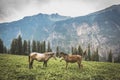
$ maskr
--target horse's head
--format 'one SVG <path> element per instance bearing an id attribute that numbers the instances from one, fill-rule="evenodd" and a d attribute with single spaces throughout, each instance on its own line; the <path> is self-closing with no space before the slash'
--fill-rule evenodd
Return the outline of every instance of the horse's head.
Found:
<path id="1" fill-rule="evenodd" d="M 60 57 L 63 57 L 69 55 L 65 53 L 63 53 L 65 52 L 60 52 Z"/>
<path id="2" fill-rule="evenodd" d="M 87 53 L 87 48 L 83 53 L 83 55 L 81 56 L 85 57 Z"/>
<path id="3" fill-rule="evenodd" d="M 49 54 L 51 58 L 52 57 L 56 60 L 57 60 L 56 56 L 54 52 L 49 52 L 48 56 Z"/>

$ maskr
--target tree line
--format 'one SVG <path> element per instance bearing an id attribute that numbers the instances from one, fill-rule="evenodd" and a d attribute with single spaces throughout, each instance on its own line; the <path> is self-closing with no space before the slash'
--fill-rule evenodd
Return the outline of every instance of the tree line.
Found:
<path id="1" fill-rule="evenodd" d="M 0 39 L 0 53 L 7 53 L 7 49 L 5 45 L 3 43 L 2 39 Z"/>
<path id="2" fill-rule="evenodd" d="M 41 41 L 43 42 L 33 40 L 31 44 L 30 40 L 26 41 L 28 40 L 23 40 L 23 42 L 21 36 L 19 35 L 17 39 L 13 39 L 11 44 L 10 51 L 11 54 L 26 55 L 27 55 L 32 52 L 36 52 L 43 53 L 47 51 L 48 52 L 52 51 L 51 47 L 50 46 L 50 42 L 48 42 L 48 46 L 46 50 L 46 42 L 45 41 Z"/>
<path id="3" fill-rule="evenodd" d="M 46 41 L 40 41 L 42 42 L 33 40 L 32 42 L 29 40 L 22 40 L 22 37 L 19 35 L 18 37 L 12 40 L 10 47 L 10 49 L 7 49 L 3 43 L 2 39 L 0 39 L 0 53 L 17 54 L 15 55 L 27 55 L 32 52 L 40 52 L 38 53 L 51 52 L 52 50 L 50 44 L 50 43 L 49 41 L 46 48 Z"/>
<path id="4" fill-rule="evenodd" d="M 74 55 L 78 54 L 76 55 L 82 55 L 86 61 L 99 61 L 99 59 L 98 48 L 96 48 L 96 50 L 92 53 L 91 54 L 90 44 L 88 44 L 88 48 L 84 51 L 83 50 L 81 46 L 80 45 L 76 48 L 77 47 L 72 47 L 71 51 L 72 49 L 71 53 L 72 51 L 73 56 Z M 86 50 L 86 53 L 83 52 L 85 52 Z"/>
<path id="5" fill-rule="evenodd" d="M 0 39 L 0 53 L 6 53 L 20 55 L 27 55 L 32 52 L 40 52 L 38 53 L 51 52 L 52 50 L 52 49 L 50 45 L 50 43 L 49 41 L 46 45 L 46 41 L 37 41 L 33 40 L 32 42 L 29 40 L 22 40 L 22 37 L 19 35 L 18 37 L 12 40 L 10 47 L 10 49 L 7 49 L 6 47 L 3 43 L 2 39 Z M 85 57 L 84 59 L 87 61 L 98 61 L 100 60 L 99 49 L 97 48 L 92 52 L 91 53 L 91 48 L 89 43 L 88 46 L 86 50 L 86 55 L 83 55 L 84 52 L 80 44 L 78 47 L 71 47 L 71 51 L 72 55 L 77 55 L 75 54 L 80 55 L 81 55 Z M 113 60 L 113 54 L 111 49 L 108 53 L 108 57 L 107 61 L 109 62 L 113 62 L 114 58 Z M 59 49 L 61 46 L 58 47 L 57 45 L 56 50 L 56 56 L 59 57 L 60 51 L 60 49 Z M 115 62 L 120 62 L 120 54 L 118 57 Z"/>

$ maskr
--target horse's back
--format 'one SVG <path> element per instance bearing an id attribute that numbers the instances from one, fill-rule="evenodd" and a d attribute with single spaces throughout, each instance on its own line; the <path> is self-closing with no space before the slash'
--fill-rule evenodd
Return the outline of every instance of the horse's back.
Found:
<path id="1" fill-rule="evenodd" d="M 29 54 L 29 56 L 33 56 L 37 55 L 37 52 L 33 52 Z"/>
<path id="2" fill-rule="evenodd" d="M 77 55 L 78 59 L 81 60 L 82 60 L 82 56 L 81 55 Z"/>
<path id="3" fill-rule="evenodd" d="M 44 54 L 35 52 L 33 52 L 29 54 L 31 55 L 30 56 L 32 57 L 35 56 L 33 57 L 38 56 L 42 56 L 43 58 Z"/>
<path id="4" fill-rule="evenodd" d="M 69 55 L 69 57 L 74 58 L 81 58 L 83 56 L 77 55 Z"/>
<path id="5" fill-rule="evenodd" d="M 82 58 L 82 56 L 78 55 L 69 55 L 69 61 L 75 62 L 79 60 L 79 62 Z"/>

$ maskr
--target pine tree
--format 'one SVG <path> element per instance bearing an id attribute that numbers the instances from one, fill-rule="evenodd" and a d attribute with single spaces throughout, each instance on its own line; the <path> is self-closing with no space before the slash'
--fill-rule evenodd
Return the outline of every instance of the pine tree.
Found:
<path id="1" fill-rule="evenodd" d="M 22 39 L 20 35 L 18 37 L 18 53 L 21 54 L 22 54 Z"/>
<path id="2" fill-rule="evenodd" d="M 83 55 L 83 51 L 80 45 L 78 47 L 78 55 L 82 55 L 81 56 Z"/>
<path id="3" fill-rule="evenodd" d="M 32 52 L 36 52 L 37 47 L 36 46 L 36 42 L 37 41 L 33 40 L 32 45 Z"/>
<path id="4" fill-rule="evenodd" d="M 3 52 L 4 47 L 2 39 L 0 39 L 0 53 L 4 53 Z"/>
<path id="5" fill-rule="evenodd" d="M 47 42 L 43 41 L 43 52 L 46 52 L 46 43 Z"/>
<path id="6" fill-rule="evenodd" d="M 50 46 L 50 42 L 48 42 L 48 45 L 47 52 L 51 52 L 52 50 Z"/>
<path id="7" fill-rule="evenodd" d="M 41 48 L 41 53 L 45 52 L 43 50 L 43 42 L 41 42 L 40 47 L 41 45 L 40 50 Z"/>
<path id="8" fill-rule="evenodd" d="M 60 56 L 59 47 L 57 45 L 56 52 L 56 56 L 59 57 Z"/>
<path id="9" fill-rule="evenodd" d="M 28 41 L 27 50 L 28 54 L 32 53 L 31 52 L 31 47 L 29 39 Z"/>
<path id="10" fill-rule="evenodd" d="M 40 41 L 39 48 L 39 52 L 42 53 L 42 43 Z"/>
<path id="11" fill-rule="evenodd" d="M 14 41 L 13 39 L 11 45 L 10 49 L 10 53 L 13 54 L 14 54 L 14 49 L 15 51 L 14 45 Z"/>
<path id="12" fill-rule="evenodd" d="M 77 55 L 78 53 L 78 52 L 77 48 L 72 47 L 72 51 L 71 49 L 72 53 L 72 55 Z"/>
<path id="13" fill-rule="evenodd" d="M 91 61 L 91 53 L 90 48 L 90 44 L 88 44 L 88 60 Z"/>
<path id="14" fill-rule="evenodd" d="M 117 62 L 120 63 L 120 54 L 118 54 L 118 57 Z"/>
<path id="15" fill-rule="evenodd" d="M 40 46 L 41 48 L 40 44 L 40 43 L 41 42 L 37 41 L 37 52 L 40 52 Z"/>
<path id="16" fill-rule="evenodd" d="M 72 46 L 71 50 L 73 56 L 74 53 L 74 48 Z"/>
<path id="17" fill-rule="evenodd" d="M 17 39 L 13 39 L 11 45 L 11 49 L 10 50 L 11 54 L 19 54 L 18 51 L 18 40 Z"/>
<path id="18" fill-rule="evenodd" d="M 112 62 L 112 50 L 110 48 L 110 51 L 108 55 L 108 62 Z"/>
<path id="19" fill-rule="evenodd" d="M 99 57 L 98 48 L 96 50 L 96 61 L 99 61 Z"/>
<path id="20" fill-rule="evenodd" d="M 75 49 L 75 55 L 79 54 L 78 53 L 78 49 L 76 47 Z"/>
<path id="21" fill-rule="evenodd" d="M 27 42 L 28 41 L 24 40 L 23 47 L 22 46 L 23 52 L 22 51 L 23 55 L 27 55 L 28 51 L 27 53 Z"/>
<path id="22" fill-rule="evenodd" d="M 96 52 L 95 50 L 91 57 L 91 60 L 94 61 L 99 61 L 99 59 L 98 48 L 96 48 Z"/>
<path id="23" fill-rule="evenodd" d="M 3 53 L 7 53 L 7 49 L 5 45 L 3 48 Z"/>

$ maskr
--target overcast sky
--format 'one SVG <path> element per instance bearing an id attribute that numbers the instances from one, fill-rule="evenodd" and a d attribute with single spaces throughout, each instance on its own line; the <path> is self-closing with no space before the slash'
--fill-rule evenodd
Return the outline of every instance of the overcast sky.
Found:
<path id="1" fill-rule="evenodd" d="M 34 15 L 39 13 L 43 13 L 48 14 L 57 13 L 61 15 L 68 16 L 72 16 L 72 17 L 85 15 L 99 10 L 103 9 L 112 5 L 119 4 L 120 4 L 120 0 L 0 0 L 0 23 L 5 22 L 9 22 L 21 19 L 26 16 Z"/>

